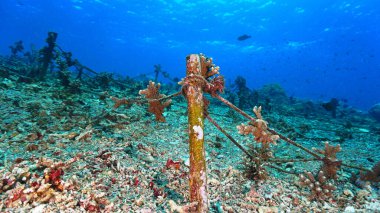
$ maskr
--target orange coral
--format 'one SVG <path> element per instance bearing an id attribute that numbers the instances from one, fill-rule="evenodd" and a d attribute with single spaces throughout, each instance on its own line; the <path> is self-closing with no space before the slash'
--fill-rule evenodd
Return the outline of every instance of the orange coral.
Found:
<path id="1" fill-rule="evenodd" d="M 112 101 L 116 102 L 115 103 L 113 107 L 113 109 L 117 109 L 118 108 L 122 105 L 126 105 L 130 104 L 128 100 L 125 98 L 120 99 L 116 97 L 111 96 L 110 99 L 111 97 Z"/>
<path id="2" fill-rule="evenodd" d="M 212 63 L 213 59 L 209 58 L 202 54 L 199 54 L 199 61 L 193 62 L 187 64 L 187 72 L 188 76 L 179 82 L 180 85 L 183 85 L 182 89 L 186 92 L 186 88 L 190 85 L 200 85 L 204 92 L 211 94 L 214 98 L 218 93 L 222 93 L 224 90 L 225 84 L 223 76 L 219 75 L 219 67 Z M 199 68 L 199 64 L 200 66 L 202 68 Z"/>
<path id="3" fill-rule="evenodd" d="M 267 122 L 262 118 L 261 111 L 261 106 L 256 108 L 256 105 L 253 109 L 254 113 L 255 113 L 257 118 L 254 122 L 250 122 L 248 125 L 242 124 L 236 127 L 238 128 L 239 134 L 247 135 L 252 133 L 256 142 L 266 144 L 271 143 L 276 144 L 276 142 L 279 138 L 279 136 L 275 135 L 268 131 L 268 129 Z"/>
<path id="4" fill-rule="evenodd" d="M 165 108 L 170 105 L 172 100 L 170 99 L 165 101 L 164 103 L 157 99 L 160 99 L 166 97 L 165 95 L 159 93 L 159 90 L 161 86 L 159 83 L 156 86 L 155 82 L 150 81 L 149 84 L 145 90 L 140 90 L 139 93 L 141 95 L 145 95 L 145 99 L 149 100 L 149 106 L 148 111 L 152 113 L 156 116 L 156 120 L 161 122 L 165 122 L 166 121 L 164 116 L 162 115 Z"/>

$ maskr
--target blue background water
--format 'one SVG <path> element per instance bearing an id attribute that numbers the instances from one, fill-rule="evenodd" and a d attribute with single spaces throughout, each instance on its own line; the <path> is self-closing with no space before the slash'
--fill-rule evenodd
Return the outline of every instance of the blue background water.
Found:
<path id="1" fill-rule="evenodd" d="M 0 0 L 0 54 L 10 54 L 8 46 L 21 39 L 27 48 L 32 42 L 38 48 L 42 47 L 48 31 L 59 32 L 58 42 L 65 50 L 70 51 L 84 64 L 98 71 L 116 72 L 132 76 L 142 73 L 153 72 L 153 64 L 159 64 L 174 77 L 183 77 L 185 69 L 185 56 L 190 53 L 204 53 L 214 58 L 217 65 L 221 66 L 221 71 L 227 78 L 232 80 L 238 75 L 246 76 L 250 87 L 256 88 L 269 83 L 280 83 L 289 94 L 297 97 L 328 100 L 332 97 L 347 99 L 351 105 L 365 110 L 380 100 L 380 0 L 358 0 L 342 1 L 320 0 L 311 1 L 265 0 L 172 0 L 92 0 Z M 243 34 L 250 34 L 252 38 L 238 42 L 237 37 Z"/>

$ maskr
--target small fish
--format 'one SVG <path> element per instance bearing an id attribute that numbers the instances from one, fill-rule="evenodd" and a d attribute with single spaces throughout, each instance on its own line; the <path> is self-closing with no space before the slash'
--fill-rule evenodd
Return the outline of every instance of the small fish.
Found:
<path id="1" fill-rule="evenodd" d="M 246 34 L 242 35 L 237 38 L 237 40 L 242 41 L 246 40 L 250 38 L 251 38 L 251 36 Z"/>

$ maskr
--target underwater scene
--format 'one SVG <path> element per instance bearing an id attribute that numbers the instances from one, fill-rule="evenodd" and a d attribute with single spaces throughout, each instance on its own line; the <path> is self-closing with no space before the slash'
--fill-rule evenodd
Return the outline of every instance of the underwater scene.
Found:
<path id="1" fill-rule="evenodd" d="M 252 212 L 268 213 L 289 212 L 380 212 L 380 2 L 376 0 L 298 1 L 263 0 L 111 0 L 1 0 L 0 8 L 0 212 L 174 212 L 213 212 L 217 213 Z"/>

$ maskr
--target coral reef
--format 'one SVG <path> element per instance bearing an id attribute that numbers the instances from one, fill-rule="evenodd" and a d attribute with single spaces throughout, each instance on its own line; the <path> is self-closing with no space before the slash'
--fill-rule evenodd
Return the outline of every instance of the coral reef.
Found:
<path id="1" fill-rule="evenodd" d="M 13 58 L 0 58 L 0 112 L 2 116 L 0 120 L 0 211 L 53 212 L 66 211 L 85 212 L 130 212 L 199 211 L 199 201 L 191 198 L 191 188 L 188 183 L 192 170 L 191 153 L 188 154 L 188 131 L 197 142 L 204 137 L 204 147 L 194 153 L 203 153 L 205 162 L 201 179 L 206 181 L 200 185 L 202 202 L 207 195 L 209 211 L 244 212 L 286 211 L 305 212 L 325 211 L 336 212 L 345 210 L 374 211 L 379 204 L 376 183 L 371 183 L 361 189 L 349 180 L 350 173 L 357 170 L 362 171 L 361 181 L 378 181 L 379 167 L 377 163 L 371 170 L 350 164 L 371 165 L 380 159 L 376 148 L 378 127 L 374 120 L 356 111 L 350 111 L 344 118 L 332 119 L 319 104 L 307 102 L 293 98 L 290 105 L 277 106 L 275 99 L 268 100 L 269 105 L 264 103 L 265 120 L 262 115 L 261 107 L 254 107 L 255 119 L 220 96 L 225 89 L 224 80 L 210 58 L 197 54 L 203 66 L 198 70 L 200 74 L 193 74 L 199 65 L 195 62 L 189 65 L 191 77 L 184 78 L 179 91 L 167 86 L 150 82 L 147 89 L 141 91 L 142 97 L 135 97 L 134 91 L 141 89 L 142 81 L 136 81 L 130 78 L 118 78 L 110 74 L 101 85 L 94 83 L 92 79 L 99 79 L 102 75 L 72 59 L 70 53 L 62 51 L 55 43 L 54 63 L 59 66 L 54 68 L 52 77 L 43 80 L 31 79 L 25 76 L 33 65 L 18 56 Z M 164 118 L 163 112 L 168 102 L 181 95 L 186 96 L 186 91 L 198 84 L 205 94 L 195 100 L 204 102 L 204 106 L 196 109 L 207 121 L 201 125 L 212 123 L 216 128 L 208 127 L 204 130 L 198 124 L 185 129 L 188 124 L 184 103 L 176 101 Z M 310 171 L 321 171 L 315 176 L 308 171 L 300 177 L 301 184 L 310 191 L 309 200 L 303 190 L 294 183 L 294 175 L 298 176 L 306 167 Z M 68 90 L 77 79 L 82 93 L 74 92 L 65 96 L 64 84 Z M 240 134 L 253 137 L 256 142 L 247 137 L 241 137 L 241 141 L 237 141 L 236 123 L 244 123 L 242 116 L 250 121 L 238 127 Z M 326 144 L 324 149 L 308 150 L 313 146 L 322 147 L 321 141 L 330 141 L 334 145 L 344 137 L 344 142 L 337 146 Z M 145 104 L 149 104 L 148 110 L 155 114 L 157 121 L 167 121 L 167 123 L 153 122 L 147 114 Z M 232 110 L 237 111 L 234 119 L 226 115 Z M 175 93 L 166 96 L 160 93 L 160 89 Z M 308 118 L 304 117 L 300 110 L 306 107 Z M 282 96 L 280 90 L 273 89 L 273 93 Z M 217 100 L 228 106 L 214 104 Z M 244 155 L 243 169 L 239 166 Z M 75 70 L 80 77 L 75 79 Z M 366 148 L 360 149 L 364 143 Z"/>
<path id="2" fill-rule="evenodd" d="M 110 96 L 112 97 L 110 97 L 113 102 L 114 100 L 114 104 L 113 109 L 116 109 L 123 105 L 127 105 L 131 103 L 130 102 L 128 99 L 124 98 L 120 99 L 116 97 Z"/>

